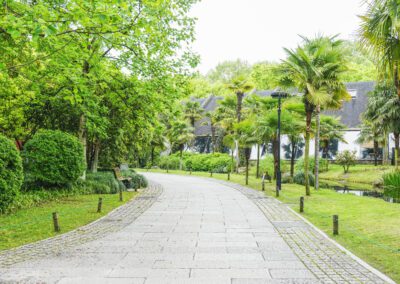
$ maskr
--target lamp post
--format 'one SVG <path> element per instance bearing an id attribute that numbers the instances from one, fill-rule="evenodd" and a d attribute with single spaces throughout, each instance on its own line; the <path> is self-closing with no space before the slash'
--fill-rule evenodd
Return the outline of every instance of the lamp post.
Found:
<path id="1" fill-rule="evenodd" d="M 278 147 L 277 151 L 278 159 L 276 167 L 277 168 L 276 179 L 276 196 L 279 196 L 279 193 L 281 189 L 281 172 L 280 163 L 281 157 L 280 159 L 281 145 L 281 101 L 282 97 L 284 98 L 288 96 L 288 94 L 277 89 L 270 95 L 274 98 L 278 98 L 278 115 L 277 136 L 277 141 Z"/>

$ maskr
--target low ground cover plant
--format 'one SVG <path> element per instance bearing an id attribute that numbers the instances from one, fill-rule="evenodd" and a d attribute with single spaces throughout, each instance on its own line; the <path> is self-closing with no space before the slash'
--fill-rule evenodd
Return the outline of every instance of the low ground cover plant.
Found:
<path id="1" fill-rule="evenodd" d="M 385 174 L 383 177 L 384 189 L 384 196 L 387 197 L 395 199 L 396 201 L 400 201 L 400 171 L 393 171 L 395 172 Z"/>

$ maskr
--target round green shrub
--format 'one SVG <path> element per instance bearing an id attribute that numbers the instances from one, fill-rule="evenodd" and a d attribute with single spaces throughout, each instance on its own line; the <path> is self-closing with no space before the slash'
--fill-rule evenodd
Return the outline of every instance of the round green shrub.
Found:
<path id="1" fill-rule="evenodd" d="M 305 176 L 304 171 L 300 171 L 296 172 L 293 178 L 294 183 L 302 185 L 305 185 Z M 315 177 L 314 176 L 310 171 L 309 174 L 309 182 L 311 186 L 314 186 Z"/>
<path id="2" fill-rule="evenodd" d="M 264 173 L 268 172 L 268 173 L 272 178 L 274 175 L 274 159 L 273 155 L 268 155 L 261 159 L 260 162 L 260 173 L 264 174 Z M 288 171 L 288 167 L 286 163 L 282 160 L 281 161 L 280 166 L 282 174 Z"/>
<path id="3" fill-rule="evenodd" d="M 291 177 L 290 173 L 284 173 L 282 176 L 282 183 L 286 184 L 291 183 L 293 183 L 293 177 Z"/>
<path id="4" fill-rule="evenodd" d="M 3 212 L 10 206 L 17 196 L 21 187 L 23 180 L 23 174 L 22 163 L 21 158 L 17 149 L 14 143 L 10 140 L 4 136 L 0 134 L 0 212 Z"/>
<path id="5" fill-rule="evenodd" d="M 144 176 L 134 172 L 130 170 L 126 170 L 121 172 L 122 176 L 131 178 L 130 184 L 127 185 L 129 189 L 130 188 L 136 189 L 143 188 L 144 188 L 148 186 L 148 182 L 146 178 Z"/>
<path id="6" fill-rule="evenodd" d="M 59 186 L 63 186 L 74 182 L 84 173 L 85 165 L 83 154 L 83 147 L 79 140 L 74 136 L 60 131 L 46 130 L 35 134 L 32 139 L 27 142 L 24 148 L 23 156 L 24 160 L 25 176 L 27 183 L 46 187 Z"/>

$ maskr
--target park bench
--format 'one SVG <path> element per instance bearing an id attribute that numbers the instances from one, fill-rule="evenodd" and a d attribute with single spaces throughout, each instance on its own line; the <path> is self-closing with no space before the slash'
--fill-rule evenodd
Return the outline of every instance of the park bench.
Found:
<path id="1" fill-rule="evenodd" d="M 131 186 L 130 185 L 132 178 L 128 177 L 123 177 L 122 175 L 119 167 L 115 167 L 113 170 L 115 178 L 119 181 L 121 181 L 127 188 Z"/>

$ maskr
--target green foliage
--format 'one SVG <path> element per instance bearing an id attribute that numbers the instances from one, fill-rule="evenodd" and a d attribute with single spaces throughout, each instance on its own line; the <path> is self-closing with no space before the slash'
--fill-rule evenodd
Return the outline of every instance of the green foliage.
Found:
<path id="1" fill-rule="evenodd" d="M 400 201 L 400 171 L 396 171 L 394 172 L 385 174 L 383 177 L 384 189 L 384 196 L 396 199 L 398 201 Z"/>
<path id="2" fill-rule="evenodd" d="M 37 186 L 43 186 L 47 187 L 62 186 L 75 182 L 82 174 L 84 170 L 84 165 L 83 149 L 82 145 L 77 138 L 69 134 L 59 131 L 46 130 L 35 133 L 34 137 L 25 144 L 23 155 L 25 172 L 25 180 L 28 185 L 33 184 Z"/>
<path id="3" fill-rule="evenodd" d="M 123 177 L 127 177 L 131 178 L 131 180 L 127 186 L 129 188 L 135 189 L 144 188 L 148 186 L 148 182 L 146 178 L 142 175 L 138 174 L 131 170 L 125 170 L 121 172 L 121 173 Z"/>
<path id="4" fill-rule="evenodd" d="M 124 184 L 118 182 L 115 178 L 112 172 L 101 171 L 96 173 L 87 173 L 86 181 L 79 181 L 82 187 L 83 188 L 87 189 L 87 193 L 88 192 L 99 194 L 113 194 L 118 193 L 120 189 L 125 190 Z"/>
<path id="5" fill-rule="evenodd" d="M 23 179 L 22 161 L 18 151 L 12 141 L 0 134 L 0 213 L 8 209 L 8 208 L 17 197 L 21 187 Z"/>
<path id="6" fill-rule="evenodd" d="M 273 177 L 274 173 L 274 159 L 272 155 L 267 155 L 266 157 L 260 160 L 260 173 L 263 174 L 266 172 L 272 177 Z M 283 173 L 288 171 L 288 167 L 286 163 L 285 164 L 283 160 L 281 160 L 281 165 L 280 163 L 281 168 L 281 172 Z"/>
<path id="7" fill-rule="evenodd" d="M 323 172 L 327 171 L 329 162 L 327 159 L 321 158 L 319 160 L 319 172 Z M 295 170 L 298 171 L 304 171 L 304 157 L 302 157 L 298 159 L 295 165 Z M 310 156 L 309 165 L 309 170 L 313 172 L 314 174 L 315 170 L 315 160 L 314 156 Z"/>
<path id="8" fill-rule="evenodd" d="M 304 171 L 298 171 L 294 174 L 293 181 L 295 183 L 301 185 L 305 185 L 305 175 Z M 309 182 L 311 186 L 314 186 L 315 179 L 314 175 L 310 172 L 309 173 Z"/>
<path id="9" fill-rule="evenodd" d="M 344 170 L 344 173 L 348 173 L 349 171 L 350 166 L 354 166 L 356 163 L 356 152 L 354 151 L 345 150 L 345 151 L 338 153 L 336 157 L 336 163 L 342 166 Z"/>
<path id="10" fill-rule="evenodd" d="M 174 170 L 179 169 L 180 160 L 178 156 L 174 155 L 169 155 L 171 156 L 163 156 L 159 159 L 158 166 L 162 169 L 169 169 Z"/>
<path id="11" fill-rule="evenodd" d="M 189 170 L 196 171 L 220 173 L 226 173 L 232 169 L 232 161 L 230 155 L 222 153 L 207 154 L 187 153 L 187 152 L 183 154 L 183 163 L 184 169 Z M 169 169 L 174 170 L 179 169 L 179 154 L 177 153 L 175 154 L 161 157 L 160 161 L 158 165 L 161 169 L 167 169 L 167 165 L 169 165 Z"/>
<path id="12" fill-rule="evenodd" d="M 294 182 L 293 177 L 291 177 L 290 173 L 284 173 L 282 176 L 282 183 L 284 184 L 288 184 L 289 182 L 289 184 Z"/>

